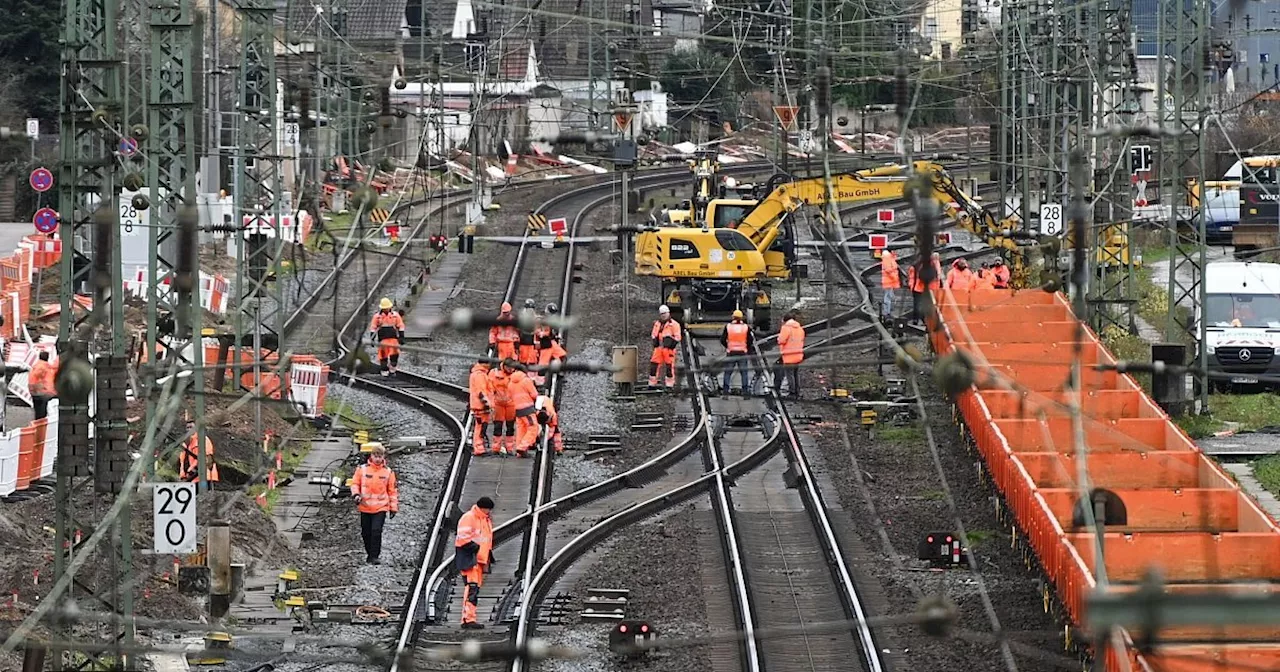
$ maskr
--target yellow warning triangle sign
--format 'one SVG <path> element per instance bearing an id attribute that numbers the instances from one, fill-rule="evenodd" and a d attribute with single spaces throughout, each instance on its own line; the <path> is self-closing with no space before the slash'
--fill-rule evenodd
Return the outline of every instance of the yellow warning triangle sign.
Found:
<path id="1" fill-rule="evenodd" d="M 798 113 L 798 106 L 774 106 L 773 110 L 784 130 L 792 130 Z"/>
<path id="2" fill-rule="evenodd" d="M 629 112 L 617 112 L 613 114 L 616 130 L 621 133 L 628 130 L 632 120 L 633 114 Z"/>

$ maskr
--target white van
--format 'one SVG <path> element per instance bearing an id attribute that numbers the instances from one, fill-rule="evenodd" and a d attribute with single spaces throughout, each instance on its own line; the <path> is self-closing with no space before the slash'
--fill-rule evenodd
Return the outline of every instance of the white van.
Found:
<path id="1" fill-rule="evenodd" d="M 1232 384 L 1258 384 L 1261 376 L 1280 376 L 1280 357 L 1275 356 L 1280 349 L 1280 264 L 1252 262 L 1217 262 L 1208 265 L 1205 272 L 1206 294 L 1203 316 L 1206 333 L 1205 351 L 1210 372 L 1226 373 L 1230 376 L 1213 376 L 1213 382 L 1218 388 Z"/>

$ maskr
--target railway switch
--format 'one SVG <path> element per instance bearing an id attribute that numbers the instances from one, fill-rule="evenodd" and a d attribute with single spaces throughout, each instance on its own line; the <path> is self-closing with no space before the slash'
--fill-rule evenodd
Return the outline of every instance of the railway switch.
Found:
<path id="1" fill-rule="evenodd" d="M 950 567 L 959 566 L 967 563 L 967 549 L 962 548 L 961 542 L 958 536 L 950 533 L 940 532 L 927 533 L 918 546 L 918 559 L 929 561 L 934 567 Z"/>
<path id="2" fill-rule="evenodd" d="M 647 621 L 635 620 L 627 620 L 621 622 L 611 630 L 609 638 L 609 647 L 611 652 L 629 658 L 644 656 L 648 654 L 657 638 L 657 632 Z"/>

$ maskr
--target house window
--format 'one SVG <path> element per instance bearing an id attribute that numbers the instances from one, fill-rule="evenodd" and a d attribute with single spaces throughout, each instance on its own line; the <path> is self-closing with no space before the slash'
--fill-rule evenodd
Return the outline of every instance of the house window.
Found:
<path id="1" fill-rule="evenodd" d="M 924 35 L 925 39 L 931 42 L 937 40 L 938 36 L 938 23 L 936 17 L 925 17 Z"/>
<path id="2" fill-rule="evenodd" d="M 662 34 L 663 22 L 663 18 L 662 11 L 654 8 L 653 13 L 653 36 L 659 36 Z"/>

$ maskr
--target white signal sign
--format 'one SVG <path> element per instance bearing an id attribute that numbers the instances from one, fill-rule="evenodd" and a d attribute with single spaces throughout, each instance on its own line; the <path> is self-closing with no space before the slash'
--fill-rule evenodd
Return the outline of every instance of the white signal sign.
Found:
<path id="1" fill-rule="evenodd" d="M 1064 229 L 1063 222 L 1063 209 L 1060 204 L 1052 203 L 1044 203 L 1040 205 L 1040 230 L 1042 234 L 1047 235 L 1057 236 L 1062 234 Z"/>
<path id="2" fill-rule="evenodd" d="M 300 127 L 299 123 L 293 122 L 288 122 L 284 124 L 284 143 L 287 148 L 298 148 L 300 141 Z"/>
<path id="3" fill-rule="evenodd" d="M 156 483 L 153 488 L 154 536 L 154 552 L 158 554 L 184 554 L 197 552 L 196 487 L 194 483 Z"/>
<path id="4" fill-rule="evenodd" d="M 26 118 L 26 133 L 27 137 L 33 140 L 38 139 L 39 135 L 39 118 Z"/>

